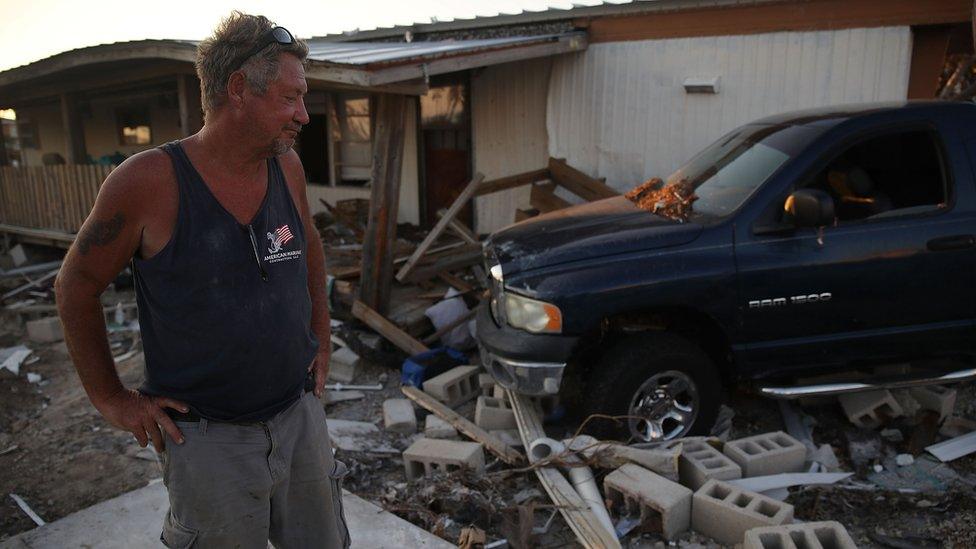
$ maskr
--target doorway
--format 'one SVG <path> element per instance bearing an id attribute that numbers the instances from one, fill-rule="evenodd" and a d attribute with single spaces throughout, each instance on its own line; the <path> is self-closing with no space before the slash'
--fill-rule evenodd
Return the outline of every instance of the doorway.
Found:
<path id="1" fill-rule="evenodd" d="M 432 227 L 438 220 L 436 212 L 441 209 L 448 209 L 471 179 L 471 136 L 469 82 L 468 73 L 457 73 L 431 79 L 429 92 L 420 97 L 420 124 L 423 167 L 423 226 Z M 473 226 L 473 207 L 468 202 L 455 218 L 469 226 Z"/>

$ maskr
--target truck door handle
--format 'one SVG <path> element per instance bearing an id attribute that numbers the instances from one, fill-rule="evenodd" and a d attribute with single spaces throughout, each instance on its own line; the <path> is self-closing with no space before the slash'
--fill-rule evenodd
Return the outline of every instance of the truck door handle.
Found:
<path id="1" fill-rule="evenodd" d="M 945 251 L 966 249 L 976 247 L 976 238 L 972 235 L 955 235 L 953 236 L 936 238 L 928 241 L 927 246 L 928 250 L 933 251 Z"/>

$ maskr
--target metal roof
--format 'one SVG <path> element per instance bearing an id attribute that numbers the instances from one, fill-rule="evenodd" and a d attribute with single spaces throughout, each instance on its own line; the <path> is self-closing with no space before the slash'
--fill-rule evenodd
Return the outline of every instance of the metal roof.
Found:
<path id="1" fill-rule="evenodd" d="M 553 42 L 565 37 L 573 35 L 585 36 L 583 32 L 545 35 L 471 40 L 434 41 L 405 43 L 395 42 L 335 42 L 318 39 L 307 40 L 310 60 L 336 64 L 362 66 L 397 64 L 412 60 L 425 61 L 446 57 L 538 43 Z"/>
<path id="2" fill-rule="evenodd" d="M 501 10 L 468 18 L 451 18 L 435 17 L 409 24 L 367 29 L 357 29 L 322 36 L 317 39 L 340 42 L 388 38 L 402 36 L 408 31 L 415 34 L 467 30 L 489 27 L 550 22 L 583 17 L 609 16 L 692 9 L 699 8 L 780 2 L 784 0 L 557 0 L 541 10 L 522 9 L 517 11 Z"/>
<path id="3" fill-rule="evenodd" d="M 315 39 L 307 40 L 310 54 L 305 76 L 309 81 L 361 88 L 375 88 L 405 83 L 409 86 L 399 93 L 424 93 L 430 76 L 474 68 L 583 50 L 587 47 L 586 32 L 575 31 L 560 34 L 469 40 L 453 40 L 407 43 L 385 42 L 358 42 L 346 43 Z M 69 71 L 85 70 L 94 64 L 140 61 L 168 60 L 194 64 L 196 56 L 196 42 L 181 40 L 142 40 L 101 45 L 67 51 L 32 63 L 0 72 L 0 92 L 10 91 L 10 86 L 20 86 L 19 95 L 30 95 L 29 86 L 41 80 L 51 84 Z"/>

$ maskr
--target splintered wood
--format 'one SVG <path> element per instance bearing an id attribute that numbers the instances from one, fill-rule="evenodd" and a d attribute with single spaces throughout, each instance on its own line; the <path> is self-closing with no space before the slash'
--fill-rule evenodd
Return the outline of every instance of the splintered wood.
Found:
<path id="1" fill-rule="evenodd" d="M 635 203 L 639 208 L 670 219 L 681 222 L 687 222 L 692 211 L 692 204 L 699 198 L 694 193 L 694 189 L 691 184 L 684 180 L 666 187 L 660 178 L 652 178 L 627 193 L 625 197 Z"/>

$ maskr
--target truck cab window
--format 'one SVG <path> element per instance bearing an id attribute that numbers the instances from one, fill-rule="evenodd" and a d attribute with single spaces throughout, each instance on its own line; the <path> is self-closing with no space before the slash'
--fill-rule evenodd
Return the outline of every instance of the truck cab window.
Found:
<path id="1" fill-rule="evenodd" d="M 889 134 L 861 141 L 841 153 L 811 179 L 805 187 L 823 190 L 833 198 L 837 224 L 920 213 L 946 208 L 948 201 L 947 185 L 939 149 L 930 131 L 919 130 Z"/>

